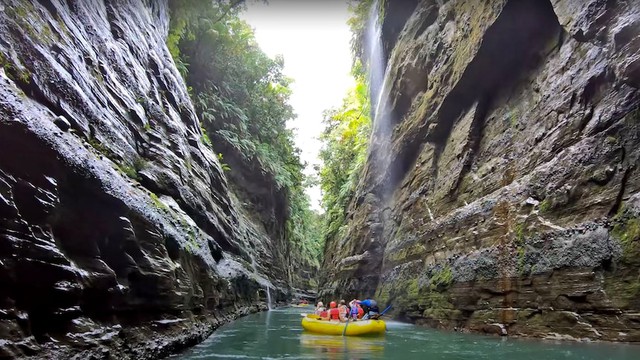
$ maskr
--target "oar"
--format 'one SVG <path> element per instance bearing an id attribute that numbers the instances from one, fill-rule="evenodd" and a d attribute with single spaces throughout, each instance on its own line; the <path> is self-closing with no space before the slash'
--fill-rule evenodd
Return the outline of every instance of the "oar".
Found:
<path id="1" fill-rule="evenodd" d="M 392 306 L 390 304 L 388 307 L 383 310 L 384 311 L 380 313 L 379 316 L 381 316 L 385 314 Z"/>
<path id="2" fill-rule="evenodd" d="M 347 320 L 344 330 L 343 328 L 342 336 L 344 337 L 349 323 L 351 317 L 349 316 L 348 315 Z"/>

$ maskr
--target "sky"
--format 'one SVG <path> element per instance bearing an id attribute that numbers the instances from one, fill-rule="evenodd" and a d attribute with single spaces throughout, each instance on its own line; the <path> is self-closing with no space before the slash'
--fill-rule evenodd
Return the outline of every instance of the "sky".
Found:
<path id="1" fill-rule="evenodd" d="M 290 122 L 289 127 L 296 129 L 296 145 L 302 150 L 301 159 L 307 163 L 306 174 L 314 174 L 313 165 L 319 163 L 318 156 L 321 144 L 318 138 L 323 130 L 322 115 L 324 110 L 340 106 L 347 91 L 355 83 L 350 73 L 352 59 L 350 49 L 351 34 L 346 23 L 349 17 L 347 1 L 329 0 L 270 0 L 267 4 L 261 1 L 250 1 L 241 16 L 246 21 L 254 28 L 257 42 L 264 52 L 271 57 L 281 54 L 284 59 L 284 73 L 293 79 L 290 103 L 297 115 L 296 119 Z M 320 210 L 321 191 L 318 186 L 307 190 L 314 209 Z"/>

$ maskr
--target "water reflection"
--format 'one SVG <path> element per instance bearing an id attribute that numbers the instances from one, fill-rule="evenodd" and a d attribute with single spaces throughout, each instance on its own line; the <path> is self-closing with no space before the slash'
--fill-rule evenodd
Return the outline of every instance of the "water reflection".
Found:
<path id="1" fill-rule="evenodd" d="M 345 337 L 314 334 L 303 332 L 301 325 L 300 308 L 294 307 L 265 312 L 244 317 L 219 329 L 203 343 L 172 357 L 184 360 L 223 359 L 235 358 L 240 359 L 399 359 L 460 360 L 493 360 L 497 359 L 526 360 L 640 360 L 640 346 L 596 343 L 588 344 L 565 342 L 558 343 L 533 340 L 524 340 L 438 331 L 391 321 L 387 321 L 387 334 L 379 337 Z"/>
<path id="2" fill-rule="evenodd" d="M 340 359 L 344 358 L 345 354 L 349 354 L 349 359 L 363 359 L 380 358 L 384 351 L 384 336 L 378 337 L 360 337 L 320 335 L 303 332 L 300 336 L 300 344 L 303 349 L 307 350 L 311 353 L 318 355 L 323 358 L 334 359 Z"/>

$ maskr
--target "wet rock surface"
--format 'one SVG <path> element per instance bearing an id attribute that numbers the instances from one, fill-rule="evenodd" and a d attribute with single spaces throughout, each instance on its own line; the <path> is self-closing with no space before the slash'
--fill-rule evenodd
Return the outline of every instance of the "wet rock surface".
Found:
<path id="1" fill-rule="evenodd" d="M 640 342 L 640 270 L 638 258 L 640 248 L 638 151 L 640 139 L 640 98 L 637 67 L 640 49 L 637 24 L 640 20 L 640 4 L 636 1 L 450 1 L 445 3 L 421 0 L 399 35 L 389 57 L 384 89 L 389 100 L 380 110 L 374 126 L 374 143 L 356 197 L 351 201 L 346 232 L 328 242 L 319 295 L 374 296 L 382 303 L 393 304 L 395 316 L 418 323 L 449 329 L 469 329 L 490 334 Z"/>
<path id="2" fill-rule="evenodd" d="M 0 357 L 156 359 L 201 340 L 222 323 L 242 314 L 266 309 L 267 290 L 274 301 L 286 301 L 292 290 L 287 243 L 235 199 L 216 156 L 202 143 L 199 124 L 184 84 L 165 45 L 169 18 L 167 1 L 48 1 L 4 0 L 0 14 L 0 340 Z"/>

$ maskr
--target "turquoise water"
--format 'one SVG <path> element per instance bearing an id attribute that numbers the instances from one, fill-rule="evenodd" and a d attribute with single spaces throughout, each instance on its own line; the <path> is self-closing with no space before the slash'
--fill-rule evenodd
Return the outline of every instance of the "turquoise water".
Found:
<path id="1" fill-rule="evenodd" d="M 572 360 L 576 359 L 591 360 L 640 360 L 640 346 L 619 344 L 558 342 L 526 340 L 445 332 L 394 322 L 387 322 L 388 330 L 386 336 L 374 338 L 327 336 L 304 333 L 300 325 L 300 312 L 310 311 L 304 308 L 286 308 L 251 315 L 219 328 L 213 335 L 201 344 L 181 354 L 175 355 L 171 359 L 351 359 L 427 359 L 432 360 L 485 359 L 534 360 L 555 359 Z"/>

